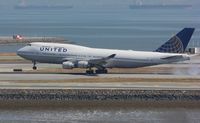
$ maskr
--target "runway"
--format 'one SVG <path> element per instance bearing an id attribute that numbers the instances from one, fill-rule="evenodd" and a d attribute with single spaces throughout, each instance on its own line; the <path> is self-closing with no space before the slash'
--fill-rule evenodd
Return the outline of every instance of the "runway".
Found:
<path id="1" fill-rule="evenodd" d="M 39 70 L 35 71 L 31 70 L 32 64 L 27 64 L 0 64 L 0 89 L 132 89 L 155 90 L 200 90 L 200 78 L 199 74 L 191 75 L 184 72 L 182 74 L 178 74 L 170 73 L 169 70 L 165 73 L 161 72 L 154 73 L 147 72 L 149 73 L 136 73 L 134 69 L 132 74 L 130 69 L 128 73 L 122 73 L 122 69 L 120 73 L 116 73 L 115 70 L 110 70 L 110 74 L 86 75 L 83 70 L 76 70 L 62 71 L 59 65 L 55 65 L 41 64 L 39 66 Z M 171 68 L 170 66 L 162 66 L 146 68 L 142 71 L 149 70 L 154 71 L 154 69 L 159 69 L 160 72 L 161 69 Z M 23 72 L 13 72 L 12 69 L 15 68 L 23 68 Z M 177 68 L 182 68 L 181 65 Z M 141 72 L 141 68 L 140 71 Z"/>
<path id="2" fill-rule="evenodd" d="M 1 72 L 0 75 L 0 81 L 7 81 L 28 80 L 69 80 L 85 78 L 92 79 L 99 78 L 117 78 L 115 79 L 125 78 L 129 79 L 130 78 L 135 78 L 152 79 L 192 79 L 190 80 L 195 79 L 197 80 L 200 79 L 200 76 L 198 75 L 182 75 L 164 74 L 129 74 L 131 73 L 125 74 L 118 74 L 114 73 L 108 74 L 100 74 L 88 75 L 84 73 L 56 73 L 38 72 L 27 72 L 29 73 L 23 72 Z"/>
<path id="3" fill-rule="evenodd" d="M 142 90 L 140 89 L 145 90 L 200 90 L 200 84 L 198 83 L 191 83 L 193 84 L 185 83 L 175 83 L 171 82 L 163 83 L 157 83 L 139 82 L 134 82 L 136 83 L 130 82 L 126 82 L 122 83 L 118 82 L 114 83 L 110 82 L 104 83 L 87 83 L 89 82 L 83 83 L 78 83 L 80 82 L 75 83 L 71 82 L 65 83 L 53 82 L 55 83 L 41 83 L 23 82 L 18 83 L 12 82 L 1 82 L 0 85 L 0 89 L 116 89 L 121 89 Z"/>

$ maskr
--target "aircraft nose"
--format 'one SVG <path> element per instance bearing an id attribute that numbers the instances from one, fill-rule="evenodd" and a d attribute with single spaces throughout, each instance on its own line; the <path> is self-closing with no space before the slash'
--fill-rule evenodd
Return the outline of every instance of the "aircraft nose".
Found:
<path id="1" fill-rule="evenodd" d="M 17 55 L 22 56 L 28 51 L 27 47 L 23 47 L 21 48 L 17 51 Z"/>

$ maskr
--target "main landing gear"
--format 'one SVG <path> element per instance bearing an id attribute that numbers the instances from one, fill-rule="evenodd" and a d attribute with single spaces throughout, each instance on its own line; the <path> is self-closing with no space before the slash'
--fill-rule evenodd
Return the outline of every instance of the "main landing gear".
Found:
<path id="1" fill-rule="evenodd" d="M 104 74 L 108 73 L 108 70 L 106 69 L 99 69 L 95 70 L 95 73 L 98 74 Z M 94 74 L 94 70 L 90 68 L 88 69 L 90 70 L 86 70 L 86 74 Z"/>
<path id="2" fill-rule="evenodd" d="M 94 70 L 86 70 L 86 74 L 94 74 Z"/>
<path id="3" fill-rule="evenodd" d="M 106 69 L 98 69 L 94 72 L 96 72 L 96 74 L 104 74 L 108 73 L 108 70 Z"/>
<path id="4" fill-rule="evenodd" d="M 33 70 L 36 70 L 37 69 L 36 65 L 36 61 L 33 61 Z"/>
<path id="5" fill-rule="evenodd" d="M 88 69 L 90 70 L 86 70 L 86 74 L 94 74 L 94 70 L 91 68 Z"/>

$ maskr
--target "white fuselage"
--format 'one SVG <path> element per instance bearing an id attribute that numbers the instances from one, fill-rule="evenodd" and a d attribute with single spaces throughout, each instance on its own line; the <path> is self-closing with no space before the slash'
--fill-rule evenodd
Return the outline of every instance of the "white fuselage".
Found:
<path id="1" fill-rule="evenodd" d="M 87 61 L 93 59 L 99 59 L 107 57 L 113 54 L 117 55 L 113 58 L 108 60 L 106 64 L 104 64 L 104 67 L 113 68 L 132 68 L 148 66 L 160 64 L 164 64 L 169 63 L 176 62 L 180 61 L 189 60 L 189 56 L 186 54 L 163 53 L 155 52 L 135 51 L 131 50 L 126 50 L 108 49 L 92 48 L 76 45 L 70 44 L 48 43 L 36 42 L 38 43 L 32 43 L 28 46 L 26 46 L 20 49 L 17 53 L 22 57 L 29 60 L 44 63 L 50 63 L 61 64 L 65 61 L 71 61 L 75 63 L 75 62 L 80 61 Z M 180 56 L 182 57 L 174 58 L 170 58 L 174 56 Z"/>

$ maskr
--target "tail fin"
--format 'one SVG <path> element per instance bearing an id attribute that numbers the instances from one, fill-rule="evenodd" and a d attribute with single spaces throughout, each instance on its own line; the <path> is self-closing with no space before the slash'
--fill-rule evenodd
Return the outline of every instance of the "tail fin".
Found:
<path id="1" fill-rule="evenodd" d="M 159 48 L 154 51 L 158 52 L 174 53 L 183 53 L 185 50 L 188 44 L 195 29 L 193 28 L 185 28 L 182 30 L 170 39 L 164 44 L 159 47 Z"/>

